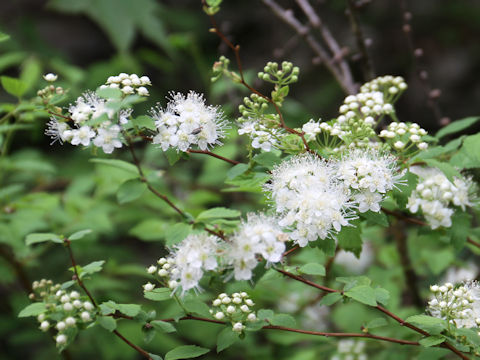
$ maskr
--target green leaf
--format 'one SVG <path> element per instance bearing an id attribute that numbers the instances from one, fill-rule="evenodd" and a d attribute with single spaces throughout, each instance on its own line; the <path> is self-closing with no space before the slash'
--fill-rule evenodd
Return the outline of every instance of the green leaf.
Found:
<path id="1" fill-rule="evenodd" d="M 107 330 L 111 332 L 115 330 L 117 325 L 116 321 L 113 317 L 107 316 L 101 316 L 97 318 L 97 323 L 101 326 Z"/>
<path id="2" fill-rule="evenodd" d="M 125 171 L 131 173 L 138 175 L 138 170 L 136 166 L 132 164 L 122 160 L 114 159 L 110 159 L 94 158 L 89 160 L 90 162 L 111 166 Z"/>
<path id="3" fill-rule="evenodd" d="M 274 314 L 273 310 L 267 309 L 260 309 L 257 313 L 257 318 L 260 320 L 266 320 L 271 321 L 275 314 Z"/>
<path id="4" fill-rule="evenodd" d="M 27 89 L 27 84 L 18 79 L 6 76 L 1 76 L 0 79 L 2 85 L 6 92 L 18 98 L 19 98 L 24 94 Z"/>
<path id="5" fill-rule="evenodd" d="M 180 160 L 181 156 L 180 152 L 172 148 L 169 148 L 168 150 L 164 152 L 170 166 L 174 166 L 173 165 Z"/>
<path id="6" fill-rule="evenodd" d="M 379 225 L 384 227 L 388 227 L 389 226 L 388 217 L 383 212 L 379 212 L 368 211 L 360 214 L 361 217 L 367 220 L 368 225 Z"/>
<path id="7" fill-rule="evenodd" d="M 63 239 L 61 239 L 58 235 L 51 233 L 34 233 L 27 235 L 27 236 L 25 240 L 27 246 L 37 243 L 45 242 L 47 241 L 51 241 L 55 243 L 63 243 Z"/>
<path id="8" fill-rule="evenodd" d="M 207 305 L 203 302 L 197 299 L 189 299 L 191 300 L 187 300 L 183 303 L 183 307 L 189 312 L 187 313 L 194 313 L 203 316 L 208 317 L 212 316 L 211 315 L 209 311 L 210 309 L 208 305 Z"/>
<path id="9" fill-rule="evenodd" d="M 146 184 L 138 178 L 134 179 L 131 179 L 124 182 L 119 188 L 117 192 L 117 200 L 119 204 L 124 204 L 133 201 L 137 199 L 144 193 L 147 188 Z"/>
<path id="10" fill-rule="evenodd" d="M 163 301 L 172 299 L 171 294 L 171 290 L 168 288 L 156 288 L 151 291 L 148 291 L 144 292 L 144 297 L 150 300 L 155 301 Z"/>
<path id="11" fill-rule="evenodd" d="M 445 320 L 430 316 L 426 315 L 415 315 L 407 318 L 406 322 L 410 323 L 422 329 L 432 335 L 438 335 L 448 326 Z"/>
<path id="12" fill-rule="evenodd" d="M 156 321 L 151 321 L 150 324 L 151 325 L 153 326 L 155 330 L 162 332 L 169 333 L 176 332 L 176 329 L 171 323 L 158 320 L 154 320 Z"/>
<path id="13" fill-rule="evenodd" d="M 221 207 L 216 207 L 202 212 L 197 216 L 196 221 L 200 221 L 198 222 L 219 218 L 235 218 L 240 216 L 241 212 L 237 210 L 232 210 L 227 208 Z"/>
<path id="14" fill-rule="evenodd" d="M 233 331 L 231 327 L 227 326 L 218 334 L 217 339 L 216 346 L 217 344 L 217 353 L 219 353 L 223 350 L 229 347 L 239 339 L 239 337 L 237 333 Z"/>
<path id="15" fill-rule="evenodd" d="M 272 325 L 279 326 L 288 327 L 292 328 L 296 326 L 296 322 L 295 318 L 290 315 L 286 314 L 275 314 L 273 318 L 272 318 L 270 322 Z"/>
<path id="16" fill-rule="evenodd" d="M 102 260 L 100 261 L 95 261 L 88 264 L 81 268 L 80 278 L 82 278 L 86 275 L 92 274 L 101 271 L 105 262 L 106 261 Z"/>
<path id="17" fill-rule="evenodd" d="M 10 36 L 8 34 L 1 32 L 0 33 L 0 42 L 2 42 L 10 39 Z"/>
<path id="18" fill-rule="evenodd" d="M 109 88 L 100 88 L 96 90 L 96 94 L 100 97 L 106 99 L 117 99 L 117 100 L 122 98 L 123 94 L 121 90 L 117 88 L 113 88 L 107 87 Z"/>
<path id="19" fill-rule="evenodd" d="M 137 304 L 116 304 L 116 309 L 120 312 L 128 316 L 134 317 L 135 316 L 141 311 L 141 306 Z"/>
<path id="20" fill-rule="evenodd" d="M 226 175 L 229 180 L 233 179 L 243 174 L 249 169 L 249 166 L 250 165 L 241 163 L 234 166 L 228 170 Z"/>
<path id="21" fill-rule="evenodd" d="M 92 230 L 90 229 L 85 229 L 87 230 L 82 230 L 74 233 L 67 238 L 71 241 L 78 240 L 82 238 L 86 235 L 92 232 Z"/>
<path id="22" fill-rule="evenodd" d="M 304 265 L 299 268 L 299 272 L 304 274 L 311 275 L 325 276 L 326 272 L 325 268 L 323 265 L 316 263 L 309 263 Z"/>
<path id="23" fill-rule="evenodd" d="M 378 287 L 374 289 L 376 298 L 376 301 L 384 305 L 388 305 L 388 302 L 390 298 L 390 294 L 386 289 L 379 287 Z"/>
<path id="24" fill-rule="evenodd" d="M 367 324 L 365 327 L 370 330 L 371 329 L 382 327 L 388 325 L 388 323 L 386 319 L 382 317 L 378 317 L 380 318 L 376 318 L 367 323 Z"/>
<path id="25" fill-rule="evenodd" d="M 323 251 L 323 252 L 326 256 L 331 257 L 335 255 L 336 245 L 336 241 L 332 238 L 327 238 L 325 239 L 316 241 L 316 244 L 319 249 Z"/>
<path id="26" fill-rule="evenodd" d="M 166 244 L 167 246 L 171 246 L 181 242 L 182 241 L 189 235 L 192 229 L 192 226 L 188 224 L 182 223 L 178 223 L 174 225 L 169 227 L 167 231 L 166 240 Z"/>
<path id="27" fill-rule="evenodd" d="M 425 163 L 430 166 L 438 169 L 443 172 L 448 179 L 449 180 L 453 182 L 453 177 L 457 177 L 461 178 L 462 177 L 458 170 L 450 164 L 433 159 L 424 159 Z"/>
<path id="28" fill-rule="evenodd" d="M 344 250 L 353 252 L 357 257 L 360 255 L 362 248 L 363 243 L 361 238 L 361 234 L 362 228 L 360 225 L 359 220 L 352 221 L 352 226 L 342 227 L 341 231 L 338 233 L 337 238 L 339 246 Z"/>
<path id="29" fill-rule="evenodd" d="M 471 126 L 480 120 L 480 116 L 472 116 L 474 117 L 469 117 L 459 120 L 454 121 L 448 125 L 439 130 L 435 136 L 438 140 L 445 136 L 451 134 L 461 131 Z"/>
<path id="30" fill-rule="evenodd" d="M 149 352 L 149 356 L 150 356 L 152 360 L 163 360 L 161 356 L 150 353 Z"/>
<path id="31" fill-rule="evenodd" d="M 377 306 L 375 290 L 369 286 L 365 285 L 359 285 L 361 286 L 356 286 L 345 292 L 344 295 L 364 304 L 372 306 Z"/>
<path id="32" fill-rule="evenodd" d="M 326 295 L 322 298 L 319 304 L 321 305 L 330 306 L 337 302 L 338 301 L 343 298 L 342 294 L 339 292 L 335 292 Z"/>
<path id="33" fill-rule="evenodd" d="M 253 157 L 255 162 L 266 167 L 266 168 L 271 169 L 277 164 L 281 162 L 283 160 L 273 152 L 263 152 Z"/>
<path id="34" fill-rule="evenodd" d="M 446 340 L 445 336 L 441 335 L 433 335 L 435 336 L 430 336 L 422 339 L 420 340 L 419 341 L 420 344 L 425 347 L 429 347 L 437 345 L 444 342 Z"/>
<path id="35" fill-rule="evenodd" d="M 452 156 L 449 163 L 456 167 L 468 169 L 480 167 L 480 133 L 471 136 L 467 136 L 464 141 L 461 148 L 456 154 Z"/>
<path id="36" fill-rule="evenodd" d="M 139 223 L 134 228 L 130 229 L 129 234 L 135 236 L 141 240 L 148 241 L 156 241 L 161 240 L 165 238 L 166 229 L 167 225 L 163 221 L 156 219 L 147 219 Z"/>
<path id="37" fill-rule="evenodd" d="M 435 250 L 435 256 L 432 256 L 432 249 L 423 249 L 421 252 L 422 259 L 426 262 L 428 266 L 434 275 L 438 275 L 444 270 L 450 266 L 455 259 L 455 255 L 450 248 L 446 248 L 442 249 Z"/>
<path id="38" fill-rule="evenodd" d="M 451 243 L 457 251 L 461 250 L 464 246 L 466 242 L 468 237 L 471 233 L 472 222 L 472 218 L 470 214 L 462 212 L 456 212 L 452 217 L 452 226 L 448 230 L 448 235 L 451 239 Z"/>
<path id="39" fill-rule="evenodd" d="M 150 117 L 145 115 L 142 115 L 138 117 L 131 120 L 132 124 L 137 127 L 144 128 L 154 131 L 156 130 L 156 128 L 154 120 Z"/>
<path id="40" fill-rule="evenodd" d="M 47 311 L 45 303 L 41 302 L 37 302 L 29 305 L 22 309 L 18 315 L 19 318 L 25 317 L 36 316 L 41 314 Z"/>
<path id="41" fill-rule="evenodd" d="M 22 65 L 22 70 L 20 75 L 20 79 L 25 85 L 25 91 L 26 91 L 32 88 L 36 85 L 42 74 L 42 68 L 40 63 L 35 57 L 29 57 Z"/>
<path id="42" fill-rule="evenodd" d="M 185 345 L 176 348 L 168 352 L 165 356 L 165 360 L 170 360 L 185 359 L 198 357 L 210 351 L 209 349 L 204 348 L 194 345 Z"/>

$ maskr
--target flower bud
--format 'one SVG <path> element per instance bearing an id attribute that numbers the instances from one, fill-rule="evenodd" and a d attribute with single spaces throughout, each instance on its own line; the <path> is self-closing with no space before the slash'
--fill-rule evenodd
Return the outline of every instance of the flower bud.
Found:
<path id="1" fill-rule="evenodd" d="M 56 343 L 60 345 L 62 345 L 66 343 L 67 341 L 67 336 L 63 334 L 61 334 L 56 337 Z"/>

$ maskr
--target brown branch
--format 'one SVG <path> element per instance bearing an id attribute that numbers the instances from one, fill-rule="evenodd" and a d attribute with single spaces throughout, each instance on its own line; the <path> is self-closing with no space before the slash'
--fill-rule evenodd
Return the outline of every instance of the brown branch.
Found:
<path id="1" fill-rule="evenodd" d="M 292 11 L 283 8 L 273 0 L 262 0 L 263 3 L 268 6 L 275 15 L 281 20 L 288 25 L 299 35 L 304 38 L 307 43 L 314 52 L 322 61 L 330 72 L 333 75 L 344 92 L 348 94 L 354 94 L 357 90 L 357 86 L 354 84 L 352 79 L 346 79 L 342 73 L 335 67 L 335 62 L 328 53 L 328 51 L 311 35 L 309 28 L 296 19 Z"/>
<path id="2" fill-rule="evenodd" d="M 364 80 L 369 81 L 374 78 L 374 74 L 371 57 L 369 55 L 367 48 L 364 34 L 359 22 L 357 14 L 355 0 L 348 0 L 348 7 L 347 14 L 349 18 L 352 29 L 355 36 L 358 48 L 361 54 L 362 66 L 362 70 L 364 74 Z"/>
<path id="3" fill-rule="evenodd" d="M 235 160 L 229 159 L 220 155 L 213 153 L 207 150 L 196 150 L 190 149 L 186 151 L 188 152 L 186 153 L 192 153 L 205 154 L 211 156 L 229 163 L 233 165 L 241 164 L 240 163 L 240 162 Z"/>
<path id="4" fill-rule="evenodd" d="M 122 340 L 128 345 L 134 349 L 144 357 L 147 359 L 152 360 L 150 354 L 138 346 L 134 344 L 127 339 L 121 334 L 116 330 L 114 330 L 113 333 Z"/>
<path id="5" fill-rule="evenodd" d="M 331 293 L 337 292 L 343 295 L 343 291 L 341 291 L 317 284 L 302 277 L 291 273 L 281 269 L 274 269 L 277 271 L 293 279 L 301 282 L 312 287 L 319 289 L 326 292 Z M 425 336 L 430 336 L 429 333 L 411 324 L 389 311 L 385 308 L 379 305 L 378 304 L 375 308 L 396 321 L 401 325 L 407 327 L 412 330 L 416 332 Z M 469 360 L 469 358 L 451 344 L 445 342 L 439 345 L 439 346 L 450 350 L 462 359 Z"/>

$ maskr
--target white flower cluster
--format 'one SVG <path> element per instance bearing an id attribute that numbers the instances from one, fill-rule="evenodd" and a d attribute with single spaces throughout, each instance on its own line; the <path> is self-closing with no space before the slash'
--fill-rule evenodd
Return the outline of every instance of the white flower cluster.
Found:
<path id="1" fill-rule="evenodd" d="M 205 271 L 215 270 L 218 265 L 217 260 L 217 256 L 222 252 L 217 237 L 202 233 L 200 234 L 193 234 L 188 236 L 180 243 L 175 245 L 168 258 L 162 258 L 158 260 L 159 267 L 153 265 L 146 269 L 149 274 L 157 274 L 161 283 L 174 290 L 181 286 L 182 294 L 191 289 L 199 289 L 199 283 Z M 145 291 L 152 291 L 155 287 L 152 283 L 148 283 L 143 286 Z"/>
<path id="2" fill-rule="evenodd" d="M 415 144 L 420 150 L 424 150 L 428 148 L 428 144 L 424 141 L 422 141 L 422 136 L 426 136 L 428 132 L 415 123 L 393 122 L 388 125 L 388 128 L 381 131 L 379 136 L 387 139 L 387 141 L 392 147 L 398 151 L 402 150 L 406 150 Z"/>
<path id="3" fill-rule="evenodd" d="M 238 134 L 242 135 L 246 134 L 251 138 L 252 142 L 251 144 L 253 148 L 258 149 L 262 149 L 263 151 L 270 152 L 272 149 L 277 147 L 279 142 L 279 138 L 284 134 L 278 129 L 272 128 L 268 128 L 264 125 L 260 123 L 253 121 L 247 121 L 240 124 L 240 128 L 238 130 Z"/>
<path id="4" fill-rule="evenodd" d="M 433 293 L 433 299 L 429 301 L 427 310 L 432 316 L 446 320 L 453 324 L 458 328 L 480 328 L 480 286 L 476 281 L 472 281 L 455 288 L 452 283 L 445 283 L 443 286 L 433 285 L 429 288 Z"/>
<path id="5" fill-rule="evenodd" d="M 389 75 L 378 77 L 367 83 L 361 86 L 360 91 L 363 93 L 374 91 L 382 91 L 392 95 L 396 95 L 401 92 L 407 89 L 407 85 L 404 80 L 401 76 L 396 76 L 396 77 Z"/>
<path id="6" fill-rule="evenodd" d="M 257 256 L 260 255 L 269 263 L 276 263 L 280 261 L 285 250 L 285 242 L 289 238 L 282 230 L 278 224 L 278 220 L 274 217 L 270 217 L 262 214 L 247 214 L 247 222 L 243 222 L 239 229 L 230 240 L 231 240 L 226 250 L 225 259 L 227 265 L 232 266 L 234 270 L 234 276 L 236 280 L 249 280 L 252 276 L 252 271 L 257 265 L 258 261 Z"/>
<path id="7" fill-rule="evenodd" d="M 338 181 L 335 172 L 335 166 L 309 154 L 296 156 L 278 165 L 272 172 L 271 183 L 265 185 L 265 190 L 270 192 L 276 211 L 280 216 L 279 226 L 291 228 L 290 238 L 302 247 L 319 238 L 324 239 L 340 230 L 342 226 L 347 225 L 349 220 L 354 217 L 352 209 L 353 205 L 342 183 Z"/>
<path id="8" fill-rule="evenodd" d="M 366 360 L 367 356 L 365 353 L 365 342 L 348 339 L 343 339 L 338 341 L 337 348 L 337 352 L 332 358 L 331 356 L 331 360 Z"/>
<path id="9" fill-rule="evenodd" d="M 376 151 L 364 151 L 356 149 L 343 158 L 338 162 L 336 174 L 339 178 L 351 192 L 352 197 L 358 204 L 358 210 L 362 213 L 370 210 L 376 212 L 381 210 L 380 204 L 387 192 L 393 189 L 403 175 L 403 173 L 398 174 L 398 168 L 394 157 L 390 155 L 381 155 Z"/>
<path id="10" fill-rule="evenodd" d="M 45 134 L 51 137 L 55 143 L 58 139 L 59 143 L 68 142 L 75 146 L 78 145 L 89 146 L 92 142 L 94 146 L 101 148 L 106 153 L 112 153 L 115 148 L 122 148 L 121 126 L 116 123 L 124 124 L 128 122 L 128 117 L 131 111 L 125 110 L 120 110 L 118 114 L 118 119 L 115 119 L 116 112 L 111 108 L 109 108 L 109 101 L 100 97 L 92 92 L 86 92 L 76 99 L 76 103 L 68 108 L 74 127 L 70 127 L 68 123 L 60 121 L 53 117 L 49 122 Z"/>
<path id="11" fill-rule="evenodd" d="M 417 213 L 420 209 L 433 230 L 441 226 L 449 228 L 452 224 L 451 217 L 454 212 L 453 206 L 458 206 L 464 211 L 467 206 L 471 207 L 473 203 L 471 194 L 474 192 L 474 185 L 470 178 L 454 178 L 453 183 L 449 181 L 445 175 L 439 170 L 435 168 L 423 168 L 418 166 L 414 166 L 409 170 L 413 173 L 419 176 L 421 180 L 417 184 L 416 188 L 411 194 L 408 200 L 407 208 L 413 213 Z"/>
<path id="12" fill-rule="evenodd" d="M 321 121 L 316 122 L 312 119 L 306 123 L 302 126 L 302 130 L 307 141 L 311 141 L 315 139 L 317 135 L 322 132 L 331 136 L 336 136 L 341 138 L 346 133 L 343 131 L 338 123 L 334 123 L 333 125 L 329 125 L 328 123 L 324 122 L 319 122 Z"/>
<path id="13" fill-rule="evenodd" d="M 95 317 L 95 309 L 93 304 L 84 296 L 83 297 L 76 291 L 71 291 L 61 290 L 61 284 L 54 285 L 51 280 L 42 279 L 42 280 L 33 282 L 32 288 L 39 296 L 46 306 L 46 311 L 38 315 L 37 319 L 40 324 L 39 328 L 45 332 L 54 327 L 58 332 L 55 338 L 58 346 L 66 344 L 68 340 L 68 336 L 64 332 L 69 328 L 75 327 L 79 324 L 85 324 L 91 322 Z M 36 299 L 36 294 L 32 294 L 31 298 Z"/>
<path id="14" fill-rule="evenodd" d="M 155 121 L 158 132 L 153 139 L 153 144 L 159 144 L 161 148 L 165 151 L 171 147 L 184 152 L 196 145 L 202 150 L 207 150 L 209 146 L 220 145 L 222 144 L 219 139 L 225 137 L 225 130 L 227 127 L 227 122 L 224 118 L 223 112 L 217 107 L 206 105 L 203 95 L 191 91 L 185 96 L 180 93 L 172 94 L 171 99 L 165 109 L 158 107 L 151 110 L 151 115 Z"/>
<path id="15" fill-rule="evenodd" d="M 221 293 L 212 303 L 213 308 L 209 310 L 210 312 L 216 320 L 221 320 L 225 319 L 231 322 L 232 326 L 232 331 L 239 333 L 243 332 L 246 326 L 245 322 L 255 322 L 257 319 L 255 312 L 250 308 L 255 305 L 246 292 L 242 292 L 240 293 L 235 293 L 228 295 L 225 293 Z"/>
<path id="16" fill-rule="evenodd" d="M 140 77 L 136 74 L 131 74 L 121 73 L 116 76 L 111 76 L 107 79 L 106 84 L 101 86 L 100 88 L 113 88 L 120 89 L 124 95 L 128 95 L 136 93 L 141 96 L 148 96 L 149 92 L 146 86 L 150 86 L 151 82 L 148 76 L 142 76 Z"/>

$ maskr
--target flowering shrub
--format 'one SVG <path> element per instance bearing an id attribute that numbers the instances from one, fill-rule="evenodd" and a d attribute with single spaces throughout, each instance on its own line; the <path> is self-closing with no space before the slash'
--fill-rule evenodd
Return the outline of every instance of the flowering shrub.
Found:
<path id="1" fill-rule="evenodd" d="M 187 322 L 219 327 L 212 331 L 217 353 L 245 345 L 259 345 L 264 332 L 267 340 L 278 345 L 290 334 L 289 345 L 315 337 L 322 339 L 322 347 L 330 359 L 389 358 L 390 351 L 398 351 L 400 358 L 439 358 L 443 356 L 467 359 L 480 354 L 480 294 L 476 266 L 459 276 L 448 269 L 446 284 L 429 286 L 433 295 L 428 299 L 428 286 L 451 265 L 461 265 L 461 259 L 480 250 L 475 170 L 480 167 L 478 134 L 454 137 L 480 120 L 476 116 L 451 123 L 432 136 L 417 123 L 401 121 L 394 106 L 408 87 L 403 77 L 386 75 L 374 78 L 360 86 L 342 83 L 349 91 L 333 120 L 306 120 L 292 128 L 284 110 L 293 85 L 302 79 L 301 69 L 290 62 L 270 62 L 257 74 L 258 88 L 244 74 L 239 49 L 218 28 L 213 17 L 220 9 L 220 0 L 204 0 L 204 11 L 212 19 L 213 31 L 233 51 L 237 70 L 231 70 L 231 61 L 223 55 L 213 65 L 213 81 L 232 82 L 248 91 L 235 116 L 220 105 L 211 105 L 208 97 L 195 91 L 170 93 L 166 101 L 144 110 L 140 107 L 156 87 L 147 75 L 114 73 L 95 89 L 85 90 L 79 97 L 67 100 L 70 90 L 59 84 L 63 78 L 50 72 L 43 77 L 47 83 L 28 104 L 48 119 L 45 132 L 57 152 L 71 145 L 90 150 L 95 164 L 103 167 L 105 189 L 120 178 L 115 191 L 105 190 L 107 195 L 115 194 L 118 205 L 108 203 L 90 204 L 101 209 L 71 227 L 44 221 L 36 227 L 25 223 L 28 213 L 18 220 L 29 230 L 24 233 L 28 251 L 45 251 L 59 244 L 67 249 L 71 280 L 64 276 L 61 285 L 45 279 L 33 282 L 30 297 L 31 303 L 19 311 L 19 317 L 36 317 L 41 331 L 50 332 L 60 353 L 65 351 L 92 326 L 105 329 L 146 359 L 162 359 L 149 348 L 156 333 L 169 340 Z M 105 296 L 102 290 L 102 272 L 114 274 L 116 264 L 101 259 L 80 266 L 76 248 L 96 233 L 92 230 L 110 208 L 118 208 L 114 225 L 120 227 L 130 215 L 137 222 L 127 231 L 143 241 L 163 241 L 142 256 L 142 264 L 134 264 L 132 273 L 117 271 L 117 276 L 140 275 L 143 285 L 121 290 L 133 295 L 133 303 L 122 303 L 129 296 Z M 199 154 L 228 167 L 225 171 L 212 168 L 207 179 L 231 196 L 224 202 L 220 196 L 203 202 L 183 191 L 170 191 L 168 183 L 182 183 L 182 176 L 197 184 L 199 170 L 193 164 L 191 178 L 174 170 Z M 65 196 L 66 207 L 51 213 L 68 224 L 68 211 L 87 213 L 86 206 L 71 200 L 95 192 L 93 183 L 84 189 L 73 182 Z M 193 344 L 181 345 L 172 340 L 164 358 L 169 360 L 199 357 L 210 351 L 198 337 L 188 338 Z M 118 328 L 127 321 L 144 334 L 144 346 L 126 338 Z M 3 80 L 4 89 L 21 99 L 16 87 Z M 198 198 L 212 190 L 199 181 Z M 89 247 L 83 254 L 100 255 Z M 278 11 L 276 2 L 263 1 Z M 297 359 L 308 357 L 299 349 Z M 163 153 L 169 164 L 157 159 Z M 267 86 L 272 90 L 268 93 L 258 90 Z M 115 232 L 113 225 L 102 233 Z M 316 342 L 306 343 L 317 351 Z"/>

